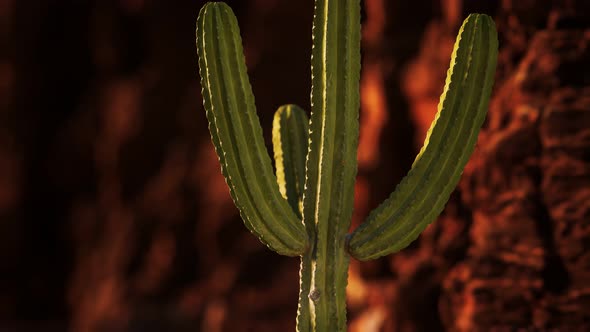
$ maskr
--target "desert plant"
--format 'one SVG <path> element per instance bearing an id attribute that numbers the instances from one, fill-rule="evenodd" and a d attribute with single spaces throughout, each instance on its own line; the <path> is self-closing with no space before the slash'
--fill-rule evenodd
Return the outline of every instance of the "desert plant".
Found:
<path id="1" fill-rule="evenodd" d="M 208 3 L 201 10 L 197 23 L 197 45 L 203 97 L 211 134 L 230 193 L 247 227 L 268 247 L 281 254 L 301 257 L 299 308 L 297 318 L 297 331 L 344 331 L 346 327 L 345 289 L 350 256 L 365 261 L 395 252 L 407 246 L 439 215 L 456 185 L 473 149 L 486 114 L 493 82 L 498 48 L 496 32 L 492 19 L 483 14 L 471 14 L 464 22 L 458 34 L 438 112 L 427 135 L 425 142 L 410 171 L 387 200 L 371 213 L 366 221 L 351 234 L 347 234 L 352 214 L 354 184 L 357 168 L 360 55 L 360 0 L 316 0 L 313 26 L 311 122 L 302 109 L 290 104 L 279 108 L 273 121 L 273 142 L 276 170 L 275 176 L 264 142 L 247 73 L 237 21 L 230 8 L 222 3 Z"/>

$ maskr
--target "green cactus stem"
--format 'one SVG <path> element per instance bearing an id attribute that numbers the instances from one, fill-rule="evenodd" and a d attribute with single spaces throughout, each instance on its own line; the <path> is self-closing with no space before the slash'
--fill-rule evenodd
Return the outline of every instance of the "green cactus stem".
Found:
<path id="1" fill-rule="evenodd" d="M 296 212 L 302 211 L 303 192 L 305 181 L 305 162 L 308 149 L 308 143 L 309 121 L 304 111 L 295 105 L 287 105 L 279 108 L 275 115 L 273 125 L 273 145 L 275 158 L 277 177 L 281 191 Z M 312 273 L 312 251 L 310 250 L 301 256 L 300 277 L 300 286 L 297 322 L 297 331 L 311 331 L 312 321 L 309 301 Z M 307 222 L 306 229 L 309 238 L 313 238 L 315 231 L 315 225 Z"/>
<path id="2" fill-rule="evenodd" d="M 295 213 L 301 218 L 303 192 L 305 181 L 305 164 L 308 147 L 308 142 L 309 120 L 304 110 L 295 105 L 284 105 L 277 110 L 274 117 L 273 126 L 273 146 L 277 180 L 281 194 L 289 203 Z"/>
<path id="3" fill-rule="evenodd" d="M 494 22 L 486 15 L 472 14 L 464 21 L 455 44 L 445 87 L 439 103 L 439 110 L 429 130 L 423 146 L 407 176 L 403 179 L 391 196 L 369 215 L 368 219 L 350 235 L 349 251 L 356 259 L 365 260 L 372 259 L 398 251 L 410 244 L 440 214 L 459 180 L 464 167 L 473 151 L 480 128 L 486 116 L 495 70 L 498 45 Z"/>
<path id="4" fill-rule="evenodd" d="M 311 289 L 308 297 L 313 331 L 344 331 L 346 327 L 346 290 L 349 256 L 345 251 L 346 235 L 351 222 L 357 164 L 360 63 L 360 0 L 329 0 L 316 2 L 313 22 L 312 75 L 310 141 L 306 167 L 306 179 L 303 200 L 303 220 L 307 227 L 316 227 L 312 238 L 311 267 Z"/>
<path id="5" fill-rule="evenodd" d="M 290 256 L 298 256 L 303 254 L 308 246 L 308 237 L 301 221 L 292 210 L 279 191 L 268 153 L 265 147 L 260 124 L 255 109 L 254 98 L 248 78 L 237 21 L 231 9 L 223 3 L 208 3 L 202 8 L 197 23 L 197 46 L 203 97 L 212 139 L 222 167 L 222 172 L 230 189 L 232 197 L 247 227 L 264 243 L 278 253 Z"/>
<path id="6" fill-rule="evenodd" d="M 350 256 L 363 260 L 372 259 L 401 250 L 415 239 L 440 213 L 455 187 L 476 143 L 479 130 L 485 118 L 493 83 L 498 45 L 494 23 L 487 15 L 472 14 L 464 21 L 456 41 L 445 86 L 436 115 L 423 146 L 410 171 L 387 200 L 371 213 L 366 221 L 351 234 L 346 235 L 351 222 L 357 162 L 360 58 L 360 0 L 316 0 L 313 27 L 311 118 L 310 122 L 302 109 L 291 104 L 277 109 L 273 123 L 273 142 L 276 176 L 272 171 L 269 155 L 265 148 L 248 78 L 236 19 L 228 6 L 222 3 L 207 3 L 201 11 L 197 23 L 197 47 L 204 103 L 212 139 L 233 199 L 247 227 L 269 247 L 282 255 L 301 256 L 300 287 L 297 326 L 299 332 L 346 331 L 346 284 Z"/>

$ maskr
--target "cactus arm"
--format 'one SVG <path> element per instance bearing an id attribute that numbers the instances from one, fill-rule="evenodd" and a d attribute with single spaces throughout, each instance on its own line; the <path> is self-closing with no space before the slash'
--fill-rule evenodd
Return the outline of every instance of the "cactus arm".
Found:
<path id="1" fill-rule="evenodd" d="M 208 3 L 202 8 L 197 21 L 197 47 L 203 97 L 211 134 L 222 168 L 222 172 L 230 189 L 231 195 L 247 227 L 267 246 L 281 254 L 295 256 L 303 254 L 308 246 L 308 239 L 303 225 L 293 212 L 278 190 L 269 155 L 265 148 L 260 125 L 255 109 L 254 100 L 246 69 L 237 21 L 230 8 L 222 3 Z"/>
<path id="2" fill-rule="evenodd" d="M 275 114 L 273 122 L 273 147 L 275 160 L 277 180 L 281 194 L 285 197 L 297 215 L 301 216 L 303 192 L 305 181 L 305 166 L 308 144 L 309 119 L 303 110 L 295 105 L 284 105 L 279 108 Z M 300 272 L 300 287 L 297 318 L 297 331 L 304 332 L 311 331 L 311 315 L 308 295 L 311 287 L 311 274 L 312 254 L 309 250 L 301 257 Z M 314 227 L 308 223 L 306 228 L 309 238 L 313 237 Z"/>
<path id="3" fill-rule="evenodd" d="M 277 181 L 281 193 L 298 217 L 301 217 L 302 201 L 303 191 L 305 180 L 305 163 L 308 145 L 308 118 L 304 110 L 295 105 L 283 105 L 275 113 L 273 123 L 272 137 Z"/>
<path id="4" fill-rule="evenodd" d="M 275 160 L 277 180 L 281 193 L 287 200 L 297 215 L 301 217 L 303 191 L 305 180 L 305 166 L 308 144 L 309 121 L 304 111 L 295 105 L 284 105 L 279 108 L 275 114 L 273 122 L 273 147 Z M 308 295 L 311 287 L 311 273 L 312 253 L 308 251 L 301 257 L 300 272 L 300 287 L 297 318 L 297 331 L 304 332 L 311 331 L 311 315 Z M 313 238 L 314 226 L 308 224 L 307 230 L 309 238 Z"/>
<path id="5" fill-rule="evenodd" d="M 481 14 L 472 14 L 464 21 L 456 41 L 446 82 L 439 106 L 439 110 L 426 138 L 424 145 L 412 166 L 411 170 L 388 199 L 369 215 L 368 219 L 351 235 L 348 249 L 351 255 L 361 260 L 372 259 L 395 252 L 407 246 L 439 215 L 459 180 L 464 167 L 473 151 L 480 128 L 486 115 L 494 77 L 498 45 L 496 30 L 492 18 Z"/>
<path id="6" fill-rule="evenodd" d="M 354 183 L 357 169 L 356 152 L 358 141 L 359 80 L 360 70 L 360 0 L 316 0 L 313 23 L 312 76 L 310 143 L 306 164 L 306 177 L 303 206 L 303 218 L 306 226 L 311 225 L 316 229 L 312 243 L 312 284 L 308 297 L 311 310 L 311 330 L 316 331 L 346 331 L 345 291 L 349 258 L 345 250 L 345 236 L 351 221 L 354 192 Z"/>

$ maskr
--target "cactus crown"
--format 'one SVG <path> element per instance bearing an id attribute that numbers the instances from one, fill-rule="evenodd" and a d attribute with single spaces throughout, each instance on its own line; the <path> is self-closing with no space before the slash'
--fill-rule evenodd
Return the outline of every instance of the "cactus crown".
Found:
<path id="1" fill-rule="evenodd" d="M 229 7 L 223 3 L 207 3 L 201 10 L 197 23 L 197 47 L 204 104 L 212 138 L 230 193 L 248 229 L 272 250 L 284 255 L 301 257 L 299 308 L 297 318 L 297 331 L 346 331 L 345 291 L 349 256 L 362 260 L 374 259 L 400 250 L 410 244 L 439 215 L 455 187 L 476 143 L 479 130 L 485 118 L 493 83 L 498 45 L 494 22 L 484 14 L 470 14 L 460 29 L 453 52 L 445 86 L 436 115 L 423 146 L 409 172 L 388 199 L 372 212 L 366 221 L 351 234 L 347 234 L 351 219 L 357 162 L 360 58 L 360 0 L 316 0 L 313 26 L 311 119 L 296 105 L 281 106 L 276 112 L 273 123 L 273 141 L 276 175 L 265 147 L 245 64 L 237 20 Z"/>

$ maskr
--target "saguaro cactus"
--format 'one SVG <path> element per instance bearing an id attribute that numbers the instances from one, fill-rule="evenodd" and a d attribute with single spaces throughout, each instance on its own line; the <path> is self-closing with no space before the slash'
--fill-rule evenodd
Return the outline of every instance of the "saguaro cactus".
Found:
<path id="1" fill-rule="evenodd" d="M 456 185 L 473 149 L 486 114 L 494 76 L 498 45 L 494 23 L 487 15 L 472 14 L 464 22 L 458 34 L 438 112 L 423 146 L 410 171 L 387 200 L 371 213 L 367 220 L 351 234 L 347 234 L 352 214 L 354 182 L 357 170 L 360 51 L 360 0 L 316 0 L 313 27 L 311 122 L 300 107 L 289 104 L 278 109 L 273 122 L 273 142 L 276 170 L 273 174 L 270 158 L 264 146 L 261 127 L 256 114 L 251 86 L 248 80 L 237 22 L 230 8 L 222 3 L 208 3 L 201 10 L 197 24 L 197 47 L 204 102 L 211 134 L 231 195 L 247 227 L 268 247 L 281 254 L 301 257 L 299 308 L 297 318 L 297 331 L 344 331 L 346 327 L 345 289 L 350 256 L 363 260 L 372 259 L 401 250 L 414 240 L 440 213 Z"/>

